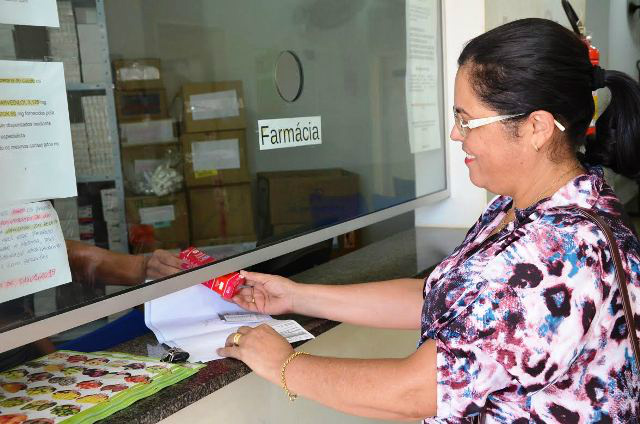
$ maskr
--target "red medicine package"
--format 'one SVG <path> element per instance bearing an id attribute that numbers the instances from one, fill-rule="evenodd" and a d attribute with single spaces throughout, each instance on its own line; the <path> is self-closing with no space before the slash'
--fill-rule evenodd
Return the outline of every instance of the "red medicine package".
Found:
<path id="1" fill-rule="evenodd" d="M 229 274 L 206 281 L 201 284 L 221 295 L 225 299 L 230 300 L 236 293 L 240 285 L 244 284 L 245 280 L 237 271 Z M 186 263 L 182 265 L 184 269 L 189 269 L 206 264 L 215 262 L 215 259 L 194 247 L 191 247 L 179 253 L 179 257 Z"/>

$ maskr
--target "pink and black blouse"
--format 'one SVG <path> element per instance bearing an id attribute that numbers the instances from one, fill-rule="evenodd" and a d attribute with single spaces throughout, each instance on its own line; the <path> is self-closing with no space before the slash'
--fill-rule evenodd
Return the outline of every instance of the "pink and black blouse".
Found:
<path id="1" fill-rule="evenodd" d="M 594 210 L 610 225 L 620 249 L 637 327 L 640 327 L 640 244 L 632 229 L 622 221 L 622 205 L 604 180 L 601 168 L 589 168 L 588 173 L 575 178 L 553 195 L 524 210 L 516 210 L 516 220 L 494 236 L 489 235 L 500 223 L 513 200 L 502 195 L 493 201 L 468 233 L 463 243 L 431 273 L 425 283 L 421 344 L 428 339 L 435 339 L 437 347 L 437 417 L 426 419 L 424 423 L 459 423 L 485 410 L 487 423 L 630 423 L 640 419 L 640 373 L 635 364 L 622 309 L 620 293 L 616 283 L 612 258 L 603 233 L 590 221 L 568 207 L 574 205 Z"/>

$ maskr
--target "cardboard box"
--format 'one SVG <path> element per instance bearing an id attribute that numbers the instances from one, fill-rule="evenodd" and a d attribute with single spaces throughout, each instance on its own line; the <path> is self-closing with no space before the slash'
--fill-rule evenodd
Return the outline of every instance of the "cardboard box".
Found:
<path id="1" fill-rule="evenodd" d="M 127 193 L 135 195 L 148 194 L 140 191 L 138 181 L 144 181 L 145 173 L 152 173 L 159 166 L 168 162 L 180 173 L 182 172 L 180 145 L 176 143 L 171 144 L 128 146 L 121 148 L 121 157 L 123 174 Z"/>
<path id="2" fill-rule="evenodd" d="M 248 171 L 245 130 L 233 130 L 203 133 L 183 134 L 180 139 L 184 158 L 184 173 L 187 187 L 217 186 L 231 184 L 249 182 L 251 178 Z"/>
<path id="3" fill-rule="evenodd" d="M 122 145 L 136 145 L 155 144 L 172 143 L 177 141 L 174 132 L 174 122 L 172 118 L 166 119 L 146 120 L 137 122 L 123 123 L 120 124 L 120 140 Z"/>
<path id="4" fill-rule="evenodd" d="M 261 237 L 273 235 L 273 228 L 285 224 L 289 225 L 294 224 L 311 225 L 315 227 L 335 223 L 356 217 L 363 209 L 359 189 L 358 175 L 341 169 L 320 169 L 317 170 L 289 171 L 258 173 L 258 219 L 259 233 Z"/>
<path id="5" fill-rule="evenodd" d="M 150 196 L 142 196 L 126 197 L 125 204 L 129 235 L 129 241 L 133 247 L 133 253 L 150 252 L 159 248 L 165 249 L 182 248 L 189 247 L 189 217 L 185 193 L 177 193 L 172 195 L 160 197 Z"/>
<path id="6" fill-rule="evenodd" d="M 114 60 L 113 63 L 116 88 L 120 90 L 132 90 L 159 89 L 163 88 L 161 65 L 160 59 L 146 58 L 148 59 L 128 59 Z"/>
<path id="7" fill-rule="evenodd" d="M 238 129 L 246 128 L 245 105 L 241 81 L 229 81 L 227 82 L 189 83 L 182 86 L 183 109 L 183 120 L 184 132 L 190 133 Z"/>
<path id="8" fill-rule="evenodd" d="M 116 109 L 119 122 L 129 122 L 153 119 L 160 119 L 168 117 L 166 100 L 166 94 L 164 89 L 154 89 L 150 90 L 129 91 L 116 90 L 115 95 L 116 105 Z"/>
<path id="9" fill-rule="evenodd" d="M 191 232 L 192 240 L 199 245 L 227 244 L 255 240 L 254 217 L 250 184 L 238 184 L 226 186 L 203 188 L 193 188 L 188 190 L 189 196 Z"/>

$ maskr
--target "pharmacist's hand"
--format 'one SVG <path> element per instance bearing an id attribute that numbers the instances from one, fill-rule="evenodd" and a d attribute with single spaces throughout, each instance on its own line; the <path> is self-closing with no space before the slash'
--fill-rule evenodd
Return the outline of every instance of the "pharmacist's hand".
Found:
<path id="1" fill-rule="evenodd" d="M 225 347 L 217 350 L 218 355 L 225 357 L 232 357 L 241 360 L 260 376 L 276 384 L 280 384 L 280 370 L 284 362 L 293 351 L 292 346 L 270 326 L 266 324 L 261 324 L 260 326 L 253 328 L 245 326 L 239 328 L 236 332 L 241 335 L 236 344 L 234 344 L 234 338 L 237 333 L 233 333 L 226 339 Z"/>
<path id="2" fill-rule="evenodd" d="M 164 277 L 175 274 L 183 270 L 181 267 L 183 262 L 179 257 L 165 250 L 158 249 L 154 251 L 152 255 L 148 260 L 146 266 L 146 279 L 155 279 Z"/>
<path id="3" fill-rule="evenodd" d="M 241 289 L 237 295 L 233 297 L 233 301 L 244 309 L 265 314 L 281 314 L 293 312 L 293 306 L 294 294 L 297 284 L 289 279 L 280 276 L 243 271 L 239 272 L 246 280 L 245 285 L 251 286 Z"/>

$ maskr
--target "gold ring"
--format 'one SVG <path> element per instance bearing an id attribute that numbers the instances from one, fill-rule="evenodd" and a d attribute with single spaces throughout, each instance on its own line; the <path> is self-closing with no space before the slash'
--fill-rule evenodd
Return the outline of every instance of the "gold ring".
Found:
<path id="1" fill-rule="evenodd" d="M 239 346 L 239 341 L 242 336 L 243 335 L 239 333 L 235 333 L 232 341 L 233 345 L 238 346 Z"/>

